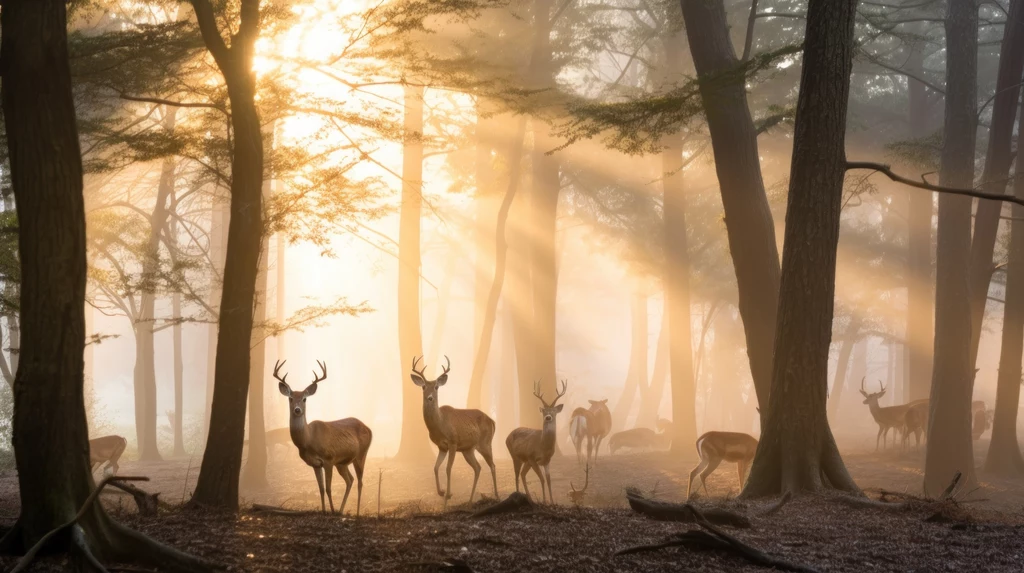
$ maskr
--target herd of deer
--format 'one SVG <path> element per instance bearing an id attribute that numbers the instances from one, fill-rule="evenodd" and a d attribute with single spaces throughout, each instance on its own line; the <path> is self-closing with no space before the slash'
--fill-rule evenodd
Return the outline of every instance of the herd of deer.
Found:
<path id="1" fill-rule="evenodd" d="M 280 372 L 285 362 L 277 361 L 273 373 L 281 393 L 289 399 L 290 427 L 271 430 L 266 435 L 268 448 L 291 441 L 298 450 L 300 458 L 313 469 L 320 492 L 321 510 L 334 509 L 331 485 L 335 468 L 347 484 L 340 508 L 343 514 L 353 483 L 357 482 L 357 517 L 360 510 L 365 462 L 372 439 L 372 430 L 355 417 L 327 422 L 306 420 L 306 401 L 327 377 L 326 364 L 317 361 L 321 373 L 313 372 L 313 381 L 302 391 L 294 391 Z M 490 470 L 494 495 L 498 497 L 497 480 L 491 444 L 497 425 L 481 410 L 438 406 L 438 389 L 447 382 L 450 364 L 446 356 L 446 363 L 437 379 L 429 380 L 424 373 L 425 366 L 417 369 L 420 358 L 413 359 L 410 377 L 423 391 L 423 417 L 430 439 L 439 449 L 434 467 L 435 485 L 446 506 L 451 496 L 451 473 L 456 454 L 460 453 L 475 473 L 469 501 L 473 501 L 481 471 L 475 452 L 480 453 Z M 533 394 L 541 404 L 542 425 L 540 429 L 520 427 L 509 433 L 505 442 L 513 463 L 517 493 L 521 481 L 528 497 L 527 474 L 532 469 L 540 481 L 543 502 L 554 501 L 549 468 L 556 446 L 556 417 L 564 408 L 558 401 L 566 395 L 567 383 L 563 381 L 549 404 L 537 383 Z M 700 436 L 695 444 L 701 461 L 689 474 L 687 500 L 691 495 L 694 480 L 699 477 L 698 490 L 703 486 L 706 492 L 706 478 L 723 462 L 736 463 L 741 490 L 759 441 L 746 433 L 711 431 Z M 578 407 L 571 414 L 568 436 L 575 447 L 578 463 L 583 464 L 582 450 L 586 442 L 586 483 L 581 491 L 573 486 L 568 496 L 575 504 L 583 499 L 589 480 L 590 468 L 596 464 L 601 443 L 611 433 L 612 417 L 605 400 L 589 400 L 590 408 Z M 877 402 L 887 391 L 880 383 L 880 392 L 866 393 L 863 378 L 860 391 L 880 429 L 875 442 L 887 443 L 889 429 L 894 430 L 894 440 L 901 433 L 904 448 L 912 433 L 919 443 L 927 428 L 928 400 L 919 400 L 898 406 L 883 407 Z M 670 443 L 671 422 L 658 420 L 658 432 L 645 428 L 637 428 L 616 433 L 609 440 L 609 449 L 664 447 Z M 90 440 L 90 458 L 93 470 L 104 464 L 115 475 L 127 442 L 122 436 L 111 435 Z M 976 440 L 988 428 L 988 421 L 983 402 L 977 401 L 973 403 L 974 417 L 973 433 Z M 447 457 L 446 486 L 441 488 L 439 469 Z M 350 465 L 355 469 L 355 479 L 349 469 Z"/>

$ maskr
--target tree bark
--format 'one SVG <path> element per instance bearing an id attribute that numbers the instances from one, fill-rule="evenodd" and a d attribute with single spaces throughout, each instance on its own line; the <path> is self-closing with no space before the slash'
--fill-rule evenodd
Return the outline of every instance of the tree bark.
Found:
<path id="1" fill-rule="evenodd" d="M 862 317 L 855 312 L 851 318 L 844 332 L 837 361 L 837 365 L 831 392 L 828 398 L 828 415 L 833 424 L 838 420 L 838 414 L 846 383 L 853 349 L 856 345 L 860 335 L 860 330 L 863 323 Z"/>
<path id="2" fill-rule="evenodd" d="M 269 243 L 264 241 L 260 259 L 256 282 L 256 300 L 250 362 L 249 391 L 248 395 L 249 443 L 248 454 L 241 478 L 242 487 L 248 490 L 260 490 L 269 487 L 266 477 L 267 461 L 266 431 L 264 398 L 265 380 L 266 342 L 265 338 L 266 300 L 268 285 L 268 273 Z M 264 194 L 270 194 L 267 189 Z"/>
<path id="3" fill-rule="evenodd" d="M 763 432 L 743 496 L 750 497 L 813 491 L 830 488 L 854 492 L 860 491 L 847 472 L 833 438 L 826 414 L 828 363 L 834 305 L 836 260 L 845 169 L 845 131 L 854 45 L 855 0 L 809 0 L 802 69 L 795 124 L 794 144 L 786 221 L 783 261 L 771 391 L 766 414 L 762 408 Z"/>
<path id="4" fill-rule="evenodd" d="M 527 220 L 529 219 L 531 198 L 526 192 L 518 197 L 518 205 L 513 204 L 511 216 L 513 225 L 510 240 L 509 272 L 510 276 L 510 300 L 512 304 L 513 326 L 517 379 L 519 411 L 519 426 L 530 427 L 540 427 L 540 418 L 538 410 L 531 405 L 537 403 L 533 395 L 534 367 L 533 363 L 534 351 L 532 328 L 534 310 L 531 268 L 530 262 L 532 251 L 528 234 Z M 519 165 L 513 165 L 511 169 L 519 169 Z"/>
<path id="5" fill-rule="evenodd" d="M 259 0 L 241 0 L 240 21 L 227 48 L 221 36 L 210 0 L 192 0 L 202 36 L 224 78 L 231 106 L 232 152 L 230 217 L 219 319 L 210 430 L 194 495 L 191 502 L 193 506 L 218 507 L 234 511 L 238 510 L 238 491 L 250 370 L 250 354 L 256 281 L 263 232 L 262 217 L 263 140 L 259 115 L 255 104 L 256 86 L 252 66 L 255 43 L 259 34 Z"/>
<path id="6" fill-rule="evenodd" d="M 727 235 L 737 280 L 740 313 L 743 321 L 749 360 L 759 404 L 767 404 L 772 373 L 772 359 L 779 292 L 780 268 L 774 225 L 761 174 L 756 133 L 746 99 L 745 74 L 735 73 L 741 64 L 736 58 L 729 32 L 724 4 L 717 0 L 680 0 L 690 48 L 700 83 L 700 91 L 710 133 L 725 214 Z"/>
<path id="7" fill-rule="evenodd" d="M 210 268 L 210 288 L 208 294 L 208 303 L 211 308 L 216 308 L 222 289 L 222 280 L 225 263 L 228 224 L 230 215 L 226 207 L 218 198 L 214 196 L 210 214 L 210 254 L 211 264 L 217 268 Z M 209 432 L 215 373 L 217 347 L 218 325 L 215 320 L 207 326 L 207 360 L 203 428 L 202 436 L 208 436 Z"/>
<path id="8" fill-rule="evenodd" d="M 1013 132 L 1022 75 L 1024 71 L 1024 0 L 1011 0 L 1002 39 L 985 164 L 982 180 L 982 191 L 1001 194 L 1006 192 L 1008 175 L 1013 158 L 1012 146 Z M 979 200 L 975 214 L 973 239 L 971 245 L 969 276 L 969 287 L 971 311 L 971 347 L 970 364 L 972 368 L 976 363 L 989 287 L 993 271 L 993 255 L 1002 203 L 989 200 Z"/>
<path id="9" fill-rule="evenodd" d="M 83 397 L 84 384 L 85 294 L 87 268 L 83 176 L 68 57 L 66 3 L 58 0 L 21 1 L 5 0 L 0 1 L 0 89 L 19 226 L 18 252 L 21 265 L 20 317 L 23 329 L 20 362 L 15 378 L 13 433 L 21 512 L 15 525 L 0 542 L 0 551 L 22 553 L 53 529 L 74 517 L 94 487 L 88 455 L 88 430 Z M 174 571 L 205 571 L 200 562 L 156 543 L 109 520 L 100 504 L 93 504 L 67 535 L 54 537 L 47 550 L 72 552 L 71 564 L 77 568 L 88 554 L 104 560 L 137 561 Z"/>
<path id="10" fill-rule="evenodd" d="M 403 374 L 413 358 L 422 355 L 421 315 L 419 305 L 421 257 L 420 250 L 420 236 L 422 201 L 423 123 L 423 87 L 406 85 L 404 97 L 404 125 L 403 164 L 399 232 L 398 305 L 398 324 L 400 359 Z M 431 458 L 428 439 L 422 419 L 422 400 L 419 389 L 402 375 L 402 422 L 401 439 L 397 457 L 407 460 Z"/>
<path id="11" fill-rule="evenodd" d="M 1013 204 L 1011 213 L 1014 218 L 1010 224 L 1010 241 L 1006 277 L 1001 348 L 998 370 L 996 403 L 990 444 L 984 467 L 987 473 L 1008 476 L 1020 476 L 1024 471 L 1024 463 L 1017 435 L 1017 423 L 1021 386 L 1022 362 L 1024 355 L 1024 207 Z M 1017 177 L 1014 182 L 1014 192 L 1017 197 L 1024 198 L 1024 178 Z M 1017 154 L 1017 165 L 1024 165 L 1024 146 L 1018 145 Z M 1018 130 L 1024 127 L 1024 108 L 1018 118 Z"/>
<path id="12" fill-rule="evenodd" d="M 974 378 L 971 357 L 971 323 L 968 274 L 971 239 L 971 198 L 943 193 L 939 198 L 938 216 L 934 360 L 925 466 L 924 490 L 927 495 L 939 495 L 958 471 L 963 473 L 963 484 L 975 483 L 971 421 L 971 404 Z M 978 26 L 977 5 L 973 0 L 949 0 L 946 21 L 946 52 L 947 56 L 944 140 L 941 158 L 940 181 L 943 186 L 969 188 L 973 187 L 974 159 L 976 136 L 976 95 Z"/>

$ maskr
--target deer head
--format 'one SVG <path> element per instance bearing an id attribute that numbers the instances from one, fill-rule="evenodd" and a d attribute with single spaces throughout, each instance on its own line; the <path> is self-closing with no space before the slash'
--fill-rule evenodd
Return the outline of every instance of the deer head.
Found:
<path id="1" fill-rule="evenodd" d="M 869 404 L 869 405 L 873 403 L 877 406 L 878 401 L 886 392 L 886 388 L 883 386 L 881 381 L 879 381 L 880 387 L 880 391 L 875 393 L 869 394 L 865 391 L 864 386 L 865 377 L 862 378 L 860 393 L 865 397 L 863 404 Z"/>
<path id="2" fill-rule="evenodd" d="M 437 389 L 445 384 L 447 381 L 450 370 L 450 360 L 445 355 L 446 366 L 442 367 L 443 370 L 442 374 L 432 381 L 427 379 L 424 373 L 426 365 L 424 364 L 422 368 L 417 371 L 416 365 L 423 357 L 414 358 L 412 365 L 412 369 L 411 378 L 414 384 L 422 388 L 424 397 L 425 404 L 437 404 Z"/>
<path id="3" fill-rule="evenodd" d="M 279 371 L 286 361 L 276 361 L 273 375 L 279 382 L 279 391 L 289 399 L 289 407 L 293 416 L 297 418 L 304 418 L 306 406 L 306 398 L 316 393 L 318 383 L 326 379 L 327 375 L 326 367 L 325 363 L 317 360 L 317 364 L 320 366 L 322 373 L 318 375 L 315 370 L 313 372 L 314 378 L 313 382 L 302 391 L 298 392 L 292 390 L 286 381 L 287 375 L 280 376 Z"/>
<path id="4" fill-rule="evenodd" d="M 566 394 L 567 383 L 564 379 L 562 382 L 561 392 L 556 387 L 556 396 L 553 401 L 549 404 L 545 401 L 543 394 L 540 390 L 540 381 L 535 382 L 535 389 L 534 394 L 541 402 L 543 406 L 540 408 L 545 426 L 546 424 L 553 423 L 555 415 L 561 412 L 563 408 L 564 404 L 557 404 L 558 400 Z"/>

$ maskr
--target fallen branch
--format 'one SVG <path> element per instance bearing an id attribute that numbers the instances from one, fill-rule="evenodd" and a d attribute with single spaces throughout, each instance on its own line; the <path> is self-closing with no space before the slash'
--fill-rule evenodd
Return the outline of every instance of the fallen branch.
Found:
<path id="1" fill-rule="evenodd" d="M 106 485 L 114 481 L 149 481 L 149 477 L 135 476 L 109 476 L 104 478 L 87 498 L 78 512 L 72 519 L 47 533 L 41 538 L 25 553 L 11 573 L 19 573 L 27 568 L 38 553 L 50 539 L 59 533 L 75 525 L 79 519 L 83 517 Z M 75 543 L 94 567 L 101 571 L 105 571 L 92 554 L 84 540 L 79 538 L 80 531 L 72 536 Z"/>
<path id="2" fill-rule="evenodd" d="M 505 499 L 495 504 L 480 510 L 472 514 L 473 518 L 516 512 L 525 509 L 534 507 L 534 503 L 525 494 L 518 492 L 514 492 Z"/>
<path id="3" fill-rule="evenodd" d="M 291 510 L 280 507 L 260 504 L 253 504 L 252 509 L 255 512 L 276 515 L 297 516 L 310 514 L 312 512 L 297 510 Z"/>
<path id="4" fill-rule="evenodd" d="M 730 552 L 743 558 L 755 564 L 780 570 L 804 573 L 817 573 L 816 569 L 802 565 L 788 562 L 769 555 L 757 549 L 722 531 L 710 523 L 706 517 L 698 510 L 690 506 L 695 523 L 706 531 L 692 530 L 676 534 L 670 540 L 660 544 L 632 547 L 616 552 L 615 556 L 662 549 L 670 547 L 685 547 L 696 550 L 714 550 Z"/>
<path id="5" fill-rule="evenodd" d="M 1008 202 L 1024 206 L 1024 199 L 1018 198 L 1013 195 L 983 192 L 973 189 L 956 188 L 938 185 L 934 185 L 923 180 L 921 182 L 901 176 L 893 172 L 889 166 L 884 164 L 871 162 L 853 162 L 847 161 L 846 170 L 864 169 L 871 170 L 881 173 L 893 181 L 917 188 L 937 192 L 971 197 L 996 201 Z"/>
<path id="6" fill-rule="evenodd" d="M 635 490 L 628 490 L 627 495 L 628 503 L 633 510 L 656 520 L 693 523 L 697 521 L 698 510 L 690 504 L 677 504 L 648 499 Z M 708 521 L 721 525 L 725 525 L 740 528 L 748 528 L 752 525 L 746 516 L 718 508 L 709 508 L 703 514 Z"/>
<path id="7" fill-rule="evenodd" d="M 131 494 L 138 508 L 139 515 L 146 517 L 157 517 L 160 500 L 158 499 L 159 493 L 149 493 L 128 483 L 121 483 L 117 481 L 113 481 L 108 485 Z"/>

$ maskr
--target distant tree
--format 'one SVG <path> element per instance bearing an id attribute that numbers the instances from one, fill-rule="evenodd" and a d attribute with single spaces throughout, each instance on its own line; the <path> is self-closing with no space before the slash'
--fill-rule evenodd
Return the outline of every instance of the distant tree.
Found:
<path id="1" fill-rule="evenodd" d="M 762 435 L 743 495 L 750 497 L 821 490 L 825 488 L 859 491 L 846 470 L 829 428 L 826 412 L 828 362 L 834 305 L 836 261 L 845 171 L 845 136 L 854 44 L 856 0 L 811 0 L 808 5 L 801 77 L 796 116 L 778 315 L 770 396 L 766 412 L 762 407 Z"/>

